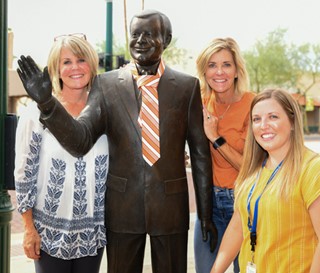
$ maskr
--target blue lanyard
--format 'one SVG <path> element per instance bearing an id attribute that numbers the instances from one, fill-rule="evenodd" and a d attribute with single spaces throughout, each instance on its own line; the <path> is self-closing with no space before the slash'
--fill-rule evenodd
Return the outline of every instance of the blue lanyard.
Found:
<path id="1" fill-rule="evenodd" d="M 253 192 L 259 179 L 260 179 L 261 171 L 265 165 L 267 160 L 267 157 L 262 164 L 262 167 L 257 175 L 256 179 L 253 185 L 250 190 L 247 200 L 248 221 L 248 228 L 250 232 L 250 239 L 251 251 L 254 251 L 256 243 L 257 235 L 256 229 L 257 229 L 258 209 L 259 202 L 261 197 L 269 183 L 271 182 L 279 170 L 282 165 L 283 161 L 281 161 L 274 171 L 273 171 L 266 184 L 262 192 L 258 197 L 255 203 L 254 210 L 253 220 L 251 224 L 250 213 L 250 204 Z"/>

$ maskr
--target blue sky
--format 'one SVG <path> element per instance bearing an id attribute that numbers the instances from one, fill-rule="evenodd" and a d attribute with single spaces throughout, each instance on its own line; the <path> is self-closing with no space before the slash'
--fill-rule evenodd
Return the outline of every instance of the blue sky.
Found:
<path id="1" fill-rule="evenodd" d="M 253 46 L 256 40 L 263 39 L 269 32 L 279 28 L 287 28 L 287 41 L 299 44 L 307 42 L 320 44 L 320 0 L 231 0 L 227 1 L 205 0 L 190 1 L 180 0 L 145 0 L 145 9 L 156 9 L 163 12 L 170 18 L 173 28 L 173 35 L 178 38 L 178 46 L 189 50 L 195 55 L 212 39 L 216 37 L 232 37 L 236 39 L 242 49 L 248 49 Z M 95 45 L 106 38 L 106 0 L 8 0 L 8 26 L 14 31 L 14 46 L 13 51 L 15 56 L 30 55 L 42 66 L 46 65 L 47 56 L 55 36 L 69 33 L 82 32 L 86 34 L 90 42 Z M 113 0 L 113 32 L 116 38 L 124 42 L 123 4 L 123 0 Z M 128 4 L 127 11 L 129 21 L 133 14 L 141 10 L 141 1 L 127 0 Z"/>

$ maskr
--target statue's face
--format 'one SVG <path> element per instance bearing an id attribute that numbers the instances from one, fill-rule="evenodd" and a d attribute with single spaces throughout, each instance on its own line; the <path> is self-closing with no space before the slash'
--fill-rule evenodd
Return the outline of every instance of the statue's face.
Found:
<path id="1" fill-rule="evenodd" d="M 159 18 L 156 16 L 151 16 L 147 18 L 133 18 L 130 28 L 130 53 L 132 57 L 139 65 L 144 66 L 150 66 L 160 61 L 164 48 L 164 42 L 161 30 L 161 24 Z"/>

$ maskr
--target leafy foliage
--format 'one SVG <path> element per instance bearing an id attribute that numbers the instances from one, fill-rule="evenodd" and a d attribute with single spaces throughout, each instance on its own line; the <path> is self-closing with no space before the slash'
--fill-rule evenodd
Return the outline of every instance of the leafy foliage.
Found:
<path id="1" fill-rule="evenodd" d="M 169 65 L 174 65 L 179 64 L 183 66 L 186 65 L 186 59 L 187 51 L 186 49 L 178 48 L 177 45 L 177 38 L 172 38 L 172 40 L 170 44 L 166 49 L 163 54 L 163 57 L 165 60 Z"/>
<path id="2" fill-rule="evenodd" d="M 246 61 L 251 83 L 252 90 L 258 92 L 267 87 L 273 86 L 282 87 L 295 92 L 306 98 L 307 94 L 316 83 L 320 82 L 320 44 L 314 45 L 307 43 L 300 45 L 290 44 L 289 46 L 285 41 L 286 29 L 277 29 L 268 34 L 265 40 L 257 41 L 253 48 L 247 51 L 243 54 Z M 309 132 L 307 116 L 305 107 L 301 106 L 304 124 L 304 129 L 307 134 Z"/>
<path id="3" fill-rule="evenodd" d="M 298 46 L 294 44 L 288 45 L 285 40 L 285 37 L 287 30 L 279 28 L 269 33 L 265 39 L 257 42 L 252 49 L 244 52 L 243 54 L 246 61 L 251 83 L 251 88 L 257 92 L 259 92 L 266 87 L 275 86 L 281 87 L 295 91 L 304 93 L 308 91 L 316 82 L 320 80 L 320 45 L 305 44 Z M 301 79 L 307 77 L 311 79 L 307 85 Z"/>
<path id="4" fill-rule="evenodd" d="M 267 87 L 274 85 L 288 88 L 296 84 L 297 77 L 296 76 L 296 70 L 291 60 L 292 53 L 290 47 L 287 46 L 284 40 L 286 30 L 282 29 L 278 29 L 268 34 L 265 40 L 257 41 L 253 49 L 244 52 L 244 57 L 247 63 L 247 67 L 251 82 L 252 89 L 258 92 Z"/>

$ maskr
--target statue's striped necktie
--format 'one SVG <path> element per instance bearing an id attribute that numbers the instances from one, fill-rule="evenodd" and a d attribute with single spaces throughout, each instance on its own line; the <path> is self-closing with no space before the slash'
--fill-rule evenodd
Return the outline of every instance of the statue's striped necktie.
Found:
<path id="1" fill-rule="evenodd" d="M 142 103 L 140 113 L 140 122 L 142 133 L 142 147 L 143 157 L 146 162 L 151 166 L 160 158 L 160 140 L 159 123 L 159 119 L 158 94 L 157 89 L 160 78 L 164 70 L 163 62 L 161 62 L 156 75 L 140 75 L 136 77 L 138 87 L 141 92 L 142 96 Z"/>

